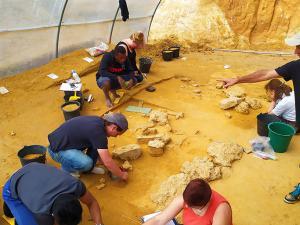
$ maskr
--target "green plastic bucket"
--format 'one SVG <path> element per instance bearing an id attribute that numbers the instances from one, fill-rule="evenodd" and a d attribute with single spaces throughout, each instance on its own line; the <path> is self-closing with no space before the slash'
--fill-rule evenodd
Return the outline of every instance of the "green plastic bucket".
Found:
<path id="1" fill-rule="evenodd" d="M 273 122 L 268 125 L 269 134 L 268 135 L 270 139 L 270 143 L 273 148 L 275 152 L 280 153 L 286 152 L 287 149 L 294 134 L 295 134 L 295 130 L 292 126 L 282 122 Z"/>

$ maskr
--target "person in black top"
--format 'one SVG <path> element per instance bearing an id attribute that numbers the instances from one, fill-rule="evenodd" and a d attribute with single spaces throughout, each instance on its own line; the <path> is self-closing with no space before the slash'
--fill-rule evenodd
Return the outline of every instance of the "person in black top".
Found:
<path id="1" fill-rule="evenodd" d="M 128 122 L 125 116 L 119 113 L 110 113 L 103 116 L 104 117 L 94 116 L 78 116 L 67 121 L 51 133 L 48 135 L 49 145 L 48 150 L 49 154 L 53 160 L 60 163 L 64 171 L 68 172 L 74 176 L 79 177 L 79 172 L 91 172 L 97 174 L 103 174 L 105 171 L 100 167 L 95 167 L 97 161 L 102 162 L 107 169 L 115 175 L 126 181 L 128 177 L 127 172 L 121 170 L 112 158 L 108 150 L 108 137 L 116 137 L 123 134 L 128 128 Z"/>
<path id="2" fill-rule="evenodd" d="M 126 50 L 126 54 L 130 62 L 135 74 L 135 77 L 138 83 L 142 82 L 143 78 L 143 76 L 136 64 L 136 53 L 135 49 L 140 49 L 144 47 L 144 34 L 141 32 L 135 32 L 127 39 L 125 39 L 118 43 L 117 46 L 121 46 L 125 48 Z"/>
<path id="3" fill-rule="evenodd" d="M 225 88 L 232 86 L 239 83 L 252 83 L 269 80 L 274 78 L 283 77 L 287 81 L 292 80 L 294 88 L 295 101 L 296 113 L 296 124 L 299 129 L 300 125 L 300 59 L 293 61 L 292 61 L 282 66 L 272 70 L 260 70 L 245 76 L 219 80 L 224 83 Z M 292 37 L 285 39 L 286 44 L 290 46 L 296 47 L 294 53 L 300 58 L 300 32 Z M 285 196 L 284 201 L 287 203 L 294 203 L 300 199 L 300 184 L 298 184 L 294 191 Z"/>
<path id="4" fill-rule="evenodd" d="M 128 90 L 136 84 L 136 79 L 134 75 L 134 72 L 129 61 L 128 57 L 126 56 L 126 52 L 125 48 L 120 46 L 116 46 L 114 50 L 110 52 L 105 53 L 100 63 L 99 69 L 96 74 L 96 78 L 97 84 L 103 91 L 106 99 L 106 104 L 109 108 L 113 106 L 113 104 L 109 95 L 109 92 L 111 92 L 115 98 L 119 97 L 115 91 L 120 88 Z"/>
<path id="5" fill-rule="evenodd" d="M 5 184 L 2 193 L 4 202 L 3 206 L 5 215 L 10 218 L 15 218 L 16 224 L 21 225 L 76 225 L 80 223 L 82 216 L 82 207 L 80 202 L 84 203 L 89 209 L 91 217 L 94 223 L 99 225 L 103 224 L 99 205 L 97 201 L 87 189 L 84 183 L 65 172 L 54 167 L 47 165 L 33 162 L 28 164 L 13 174 Z"/>

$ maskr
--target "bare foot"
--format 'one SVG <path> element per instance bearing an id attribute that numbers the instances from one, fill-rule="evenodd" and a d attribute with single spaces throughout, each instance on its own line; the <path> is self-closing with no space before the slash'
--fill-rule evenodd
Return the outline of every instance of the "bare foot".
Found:
<path id="1" fill-rule="evenodd" d="M 106 101 L 106 105 L 108 108 L 112 108 L 113 106 L 113 102 L 112 104 L 111 100 L 107 99 Z"/>
<path id="2" fill-rule="evenodd" d="M 112 93 L 112 94 L 115 99 L 118 98 L 120 98 L 120 94 L 119 96 L 115 90 L 110 92 Z"/>

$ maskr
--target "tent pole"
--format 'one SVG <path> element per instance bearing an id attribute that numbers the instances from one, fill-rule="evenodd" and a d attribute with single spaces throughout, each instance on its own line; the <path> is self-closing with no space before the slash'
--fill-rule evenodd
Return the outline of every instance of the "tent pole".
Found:
<path id="1" fill-rule="evenodd" d="M 109 44 L 111 44 L 111 41 L 114 27 L 117 16 L 120 9 L 120 7 L 118 7 L 116 12 L 114 18 L 111 29 L 109 40 Z"/>
<path id="2" fill-rule="evenodd" d="M 147 42 L 148 42 L 150 31 L 153 20 L 154 17 L 160 4 L 161 4 L 161 0 L 160 0 L 157 5 L 155 9 L 151 18 L 148 30 L 147 38 Z"/>
<path id="3" fill-rule="evenodd" d="M 58 58 L 58 54 L 59 42 L 60 34 L 61 26 L 64 14 L 68 1 L 69 0 L 65 0 L 65 1 L 62 11 L 58 27 L 56 42 L 56 58 Z"/>

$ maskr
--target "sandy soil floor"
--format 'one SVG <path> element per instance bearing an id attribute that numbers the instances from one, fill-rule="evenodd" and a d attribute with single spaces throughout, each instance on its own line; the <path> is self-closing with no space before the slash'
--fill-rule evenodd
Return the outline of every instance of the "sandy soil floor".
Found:
<path id="1" fill-rule="evenodd" d="M 250 115 L 244 115 L 231 111 L 232 119 L 225 118 L 224 111 L 218 108 L 219 100 L 225 96 L 221 91 L 215 88 L 215 79 L 220 78 L 246 74 L 257 69 L 268 68 L 273 68 L 293 59 L 293 57 L 265 56 L 236 53 L 193 53 L 182 55 L 186 58 L 165 62 L 155 59 L 146 83 L 127 93 L 121 104 L 115 111 L 120 111 L 127 115 L 130 125 L 130 130 L 121 137 L 109 139 L 110 146 L 120 146 L 127 144 L 136 143 L 134 129 L 148 120 L 140 114 L 126 112 L 125 108 L 129 105 L 137 105 L 143 100 L 144 105 L 155 109 L 162 108 L 184 113 L 185 118 L 177 120 L 170 115 L 170 123 L 175 132 L 171 134 L 172 141 L 162 157 L 151 157 L 147 151 L 147 147 L 143 145 L 143 156 L 132 163 L 133 167 L 128 183 L 110 181 L 106 175 L 106 187 L 98 191 L 96 187 L 101 176 L 95 175 L 83 175 L 82 179 L 89 189 L 96 197 L 101 205 L 105 225 L 128 224 L 139 224 L 140 216 L 154 211 L 156 207 L 150 200 L 150 196 L 168 176 L 178 173 L 183 162 L 197 156 L 205 156 L 208 144 L 212 141 L 231 141 L 249 148 L 249 140 L 256 136 L 256 114 L 265 111 L 268 105 L 266 101 L 263 87 L 264 83 L 241 85 L 247 92 L 248 96 L 259 98 L 263 104 L 263 108 L 258 110 L 251 110 Z M 0 184 L 3 185 L 6 179 L 16 170 L 21 167 L 16 154 L 24 145 L 38 144 L 48 146 L 47 135 L 64 121 L 60 106 L 63 102 L 63 94 L 58 89 L 58 84 L 45 76 L 53 72 L 60 76 L 60 81 L 67 78 L 71 69 L 76 69 L 82 76 L 85 89 L 90 89 L 85 94 L 92 93 L 96 99 L 91 103 L 85 103 L 81 115 L 100 115 L 106 111 L 103 94 L 98 88 L 95 81 L 95 70 L 99 59 L 92 65 L 81 60 L 88 55 L 83 51 L 76 51 L 39 68 L 28 71 L 17 76 L 1 79 L 0 85 L 8 88 L 10 93 L 0 96 L 0 103 L 1 109 L 0 150 Z M 213 188 L 224 195 L 230 201 L 233 211 L 233 218 L 234 224 L 241 225 L 265 224 L 279 225 L 283 224 L 290 225 L 300 224 L 298 217 L 300 204 L 288 205 L 283 202 L 284 195 L 290 191 L 299 180 L 299 157 L 300 137 L 295 136 L 287 153 L 277 155 L 279 160 L 273 161 L 266 161 L 244 154 L 241 160 L 234 163 L 232 168 L 223 174 L 223 178 L 211 183 Z M 193 93 L 194 87 L 181 81 L 180 76 L 190 77 L 194 83 L 198 83 L 202 92 L 199 96 Z M 160 82 L 155 85 L 157 92 L 150 93 L 143 90 L 150 82 Z M 93 224 L 90 220 L 86 208 L 82 224 Z M 230 69 L 224 69 L 224 64 L 232 65 Z M 48 163 L 56 165 L 52 160 L 48 156 Z M 11 136 L 10 132 L 15 132 L 16 136 Z"/>

